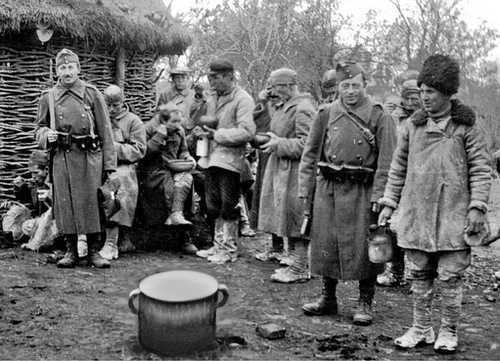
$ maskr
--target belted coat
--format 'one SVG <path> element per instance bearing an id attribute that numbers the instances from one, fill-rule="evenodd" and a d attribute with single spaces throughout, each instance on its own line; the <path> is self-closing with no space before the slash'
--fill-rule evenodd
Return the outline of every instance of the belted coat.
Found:
<path id="1" fill-rule="evenodd" d="M 55 101 L 55 130 L 69 130 L 70 135 L 79 136 L 90 135 L 92 132 L 100 138 L 103 145 L 96 150 L 82 150 L 73 144 L 69 151 L 58 148 L 53 152 L 51 172 L 53 183 L 53 210 L 57 226 L 62 234 L 87 234 L 101 232 L 103 228 L 100 216 L 97 189 L 102 185 L 103 171 L 112 171 L 116 169 L 116 153 L 113 142 L 110 119 L 103 96 L 99 90 L 91 85 L 79 79 L 69 89 L 59 84 L 52 89 Z M 38 128 L 36 132 L 37 141 L 42 148 L 48 148 L 47 133 L 50 128 L 49 101 L 48 92 L 43 92 L 39 101 L 37 120 Z"/>
<path id="2" fill-rule="evenodd" d="M 404 248 L 428 252 L 462 250 L 468 248 L 464 238 L 464 229 L 466 225 L 468 209 L 476 208 L 486 213 L 491 183 L 491 169 L 485 141 L 482 132 L 475 121 L 475 116 L 473 110 L 453 99 L 450 114 L 440 121 L 448 122 L 444 129 L 422 111 L 417 112 L 402 124 L 399 134 L 398 144 L 394 154 L 384 195 L 380 203 L 397 209 L 394 222 L 398 238 L 398 245 Z"/>
<path id="3" fill-rule="evenodd" d="M 362 99 L 349 111 L 359 118 L 359 122 L 375 136 L 376 147 L 372 147 L 360 130 L 347 115 L 345 107 L 340 99 L 329 105 L 323 105 L 313 123 L 305 145 L 299 168 L 299 196 L 306 199 L 313 199 L 311 238 L 311 271 L 320 275 L 343 280 L 360 280 L 370 278 L 382 270 L 381 266 L 371 263 L 368 258 L 367 233 L 369 225 L 376 222 L 377 215 L 371 212 L 371 204 L 378 201 L 382 196 L 386 181 L 396 137 L 393 119 L 383 111 L 382 106 L 373 102 L 367 97 Z M 339 177 L 331 177 L 318 170 L 318 162 L 323 162 L 340 170 Z M 363 182 L 341 174 L 348 174 L 348 169 L 365 169 L 367 176 Z"/>
<path id="4" fill-rule="evenodd" d="M 310 94 L 299 94 L 290 99 L 278 110 L 273 114 L 270 124 L 270 130 L 279 138 L 276 147 L 267 160 L 263 178 L 260 199 L 258 228 L 263 231 L 283 237 L 300 237 L 300 230 L 303 218 L 303 204 L 297 196 L 298 192 L 298 181 L 299 163 L 308 133 L 317 112 Z"/>

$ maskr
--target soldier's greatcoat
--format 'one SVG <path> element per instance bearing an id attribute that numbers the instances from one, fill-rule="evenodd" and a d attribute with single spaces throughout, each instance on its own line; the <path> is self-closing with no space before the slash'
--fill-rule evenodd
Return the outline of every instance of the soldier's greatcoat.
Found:
<path id="1" fill-rule="evenodd" d="M 53 89 L 55 101 L 55 126 L 57 130 L 70 128 L 70 134 L 77 136 L 89 135 L 92 128 L 102 141 L 102 147 L 95 151 L 81 150 L 74 143 L 69 151 L 65 151 L 59 148 L 54 152 L 52 165 L 54 213 L 58 229 L 64 234 L 85 234 L 101 232 L 103 228 L 101 224 L 97 194 L 97 190 L 102 184 L 103 172 L 116 170 L 116 153 L 114 148 L 108 111 L 102 94 L 93 86 L 79 79 L 69 89 L 58 83 Z M 40 98 L 37 119 L 37 139 L 41 147 L 47 148 L 47 134 L 50 124 L 48 92 L 44 92 Z"/>
<path id="2" fill-rule="evenodd" d="M 136 208 L 139 189 L 136 171 L 138 161 L 145 156 L 147 148 L 145 126 L 138 116 L 126 110 L 111 120 L 115 150 L 117 154 L 117 159 L 118 165 L 116 174 L 120 180 L 120 187 L 117 195 L 120 200 L 120 210 L 112 216 L 110 220 L 120 225 L 131 227 L 133 222 Z"/>
<path id="3" fill-rule="evenodd" d="M 298 188 L 298 178 L 299 164 L 306 138 L 316 113 L 311 96 L 307 94 L 299 94 L 286 102 L 283 107 L 274 113 L 270 123 L 270 130 L 280 138 L 275 150 L 268 158 L 262 182 L 262 188 L 260 196 L 259 218 L 258 229 L 284 237 L 300 237 L 300 231 L 303 213 L 302 202 L 297 198 Z"/>
<path id="4" fill-rule="evenodd" d="M 345 108 L 340 99 L 322 107 L 310 130 L 305 146 L 299 169 L 299 196 L 306 198 L 312 197 L 315 183 L 314 204 L 312 215 L 311 240 L 311 272 L 336 279 L 353 280 L 366 279 L 381 271 L 380 267 L 369 262 L 367 248 L 367 229 L 371 223 L 376 223 L 376 215 L 371 213 L 371 203 L 376 202 L 382 197 L 393 150 L 396 142 L 394 123 L 390 116 L 385 114 L 381 106 L 372 102 L 369 98 L 364 98 L 351 110 L 363 120 L 364 126 L 369 128 L 376 138 L 376 149 L 370 145 L 359 129 L 345 114 Z M 361 182 L 345 177 L 327 177 L 322 171 L 317 174 L 316 167 L 319 160 L 340 169 L 365 167 L 373 170 L 373 180 Z M 328 112 L 328 118 L 321 117 L 322 112 Z"/>

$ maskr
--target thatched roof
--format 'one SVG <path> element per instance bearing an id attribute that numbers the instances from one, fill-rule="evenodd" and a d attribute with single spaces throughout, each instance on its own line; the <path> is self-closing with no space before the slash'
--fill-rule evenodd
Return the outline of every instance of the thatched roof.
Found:
<path id="1" fill-rule="evenodd" d="M 170 14 L 161 0 L 140 0 L 135 1 L 125 0 L 1 0 L 0 5 L 0 36 L 23 33 L 27 31 L 34 32 L 39 24 L 45 24 L 54 30 L 54 34 L 66 34 L 73 38 L 93 43 L 115 47 L 120 45 L 130 50 L 144 51 L 149 50 L 163 55 L 176 54 L 181 54 L 191 42 L 190 38 Z"/>

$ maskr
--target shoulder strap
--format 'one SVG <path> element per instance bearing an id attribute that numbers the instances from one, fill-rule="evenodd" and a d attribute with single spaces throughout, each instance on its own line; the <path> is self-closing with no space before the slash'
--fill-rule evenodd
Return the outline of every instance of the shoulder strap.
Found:
<path id="1" fill-rule="evenodd" d="M 48 90 L 49 113 L 50 121 L 49 125 L 51 130 L 56 130 L 55 119 L 55 106 L 54 91 L 52 88 Z"/>
<path id="2" fill-rule="evenodd" d="M 374 134 L 372 133 L 370 129 L 363 125 L 363 120 L 356 114 L 344 108 L 343 110 L 345 114 L 348 118 L 361 132 L 363 136 L 370 145 L 374 150 L 377 150 L 376 138 Z"/>

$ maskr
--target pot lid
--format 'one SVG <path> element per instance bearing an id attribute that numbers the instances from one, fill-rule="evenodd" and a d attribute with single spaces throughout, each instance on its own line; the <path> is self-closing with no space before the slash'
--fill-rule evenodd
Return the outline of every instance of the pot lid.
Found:
<path id="1" fill-rule="evenodd" d="M 172 302 L 182 302 L 198 300 L 212 295 L 218 290 L 218 283 L 216 279 L 209 275 L 200 272 L 185 270 L 177 270 L 175 271 L 169 271 L 155 274 L 147 277 L 140 282 L 139 288 L 142 293 L 147 296 L 161 301 Z"/>

